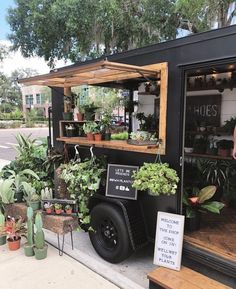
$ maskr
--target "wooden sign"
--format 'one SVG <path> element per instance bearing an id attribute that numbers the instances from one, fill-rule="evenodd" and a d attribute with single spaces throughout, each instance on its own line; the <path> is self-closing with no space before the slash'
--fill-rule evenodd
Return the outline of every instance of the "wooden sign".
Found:
<path id="1" fill-rule="evenodd" d="M 107 180 L 106 187 L 106 196 L 120 198 L 136 200 L 137 198 L 137 189 L 136 189 L 132 187 L 133 181 L 132 177 L 133 173 L 137 171 L 139 167 L 135 166 L 120 165 L 114 164 L 108 164 Z"/>
<path id="2" fill-rule="evenodd" d="M 194 122 L 200 126 L 202 122 L 203 123 L 207 126 L 213 126 L 218 127 L 220 126 L 221 108 L 221 95 L 199 95 L 195 96 L 187 96 L 186 101 L 186 120 L 187 124 Z"/>
<path id="3" fill-rule="evenodd" d="M 183 244 L 184 224 L 184 216 L 180 215 L 167 213 L 163 212 L 158 212 L 157 220 L 156 233 L 155 245 L 154 258 L 154 264 L 176 270 L 180 270 L 181 265 L 182 251 Z"/>

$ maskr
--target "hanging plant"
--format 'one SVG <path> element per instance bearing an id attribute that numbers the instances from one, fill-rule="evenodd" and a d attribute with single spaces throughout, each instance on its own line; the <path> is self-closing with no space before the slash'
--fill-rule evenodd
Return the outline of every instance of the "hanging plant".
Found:
<path id="1" fill-rule="evenodd" d="M 89 198 L 98 190 L 100 183 L 102 174 L 105 170 L 105 166 L 101 162 L 95 161 L 95 157 L 91 159 L 80 163 L 72 161 L 67 164 L 64 164 L 60 167 L 62 168 L 61 177 L 67 184 L 67 189 L 72 199 L 76 199 L 78 203 L 79 209 L 79 218 L 81 224 L 90 224 L 90 219 L 88 205 Z"/>

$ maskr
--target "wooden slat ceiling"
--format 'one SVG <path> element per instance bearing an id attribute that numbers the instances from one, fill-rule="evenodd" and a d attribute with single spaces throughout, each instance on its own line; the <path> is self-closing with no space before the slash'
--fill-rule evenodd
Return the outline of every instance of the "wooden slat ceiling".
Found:
<path id="1" fill-rule="evenodd" d="M 153 69 L 153 65 L 139 66 L 131 65 L 104 60 L 96 63 L 90 64 L 74 67 L 65 68 L 61 70 L 57 71 L 53 71 L 47 74 L 22 79 L 18 80 L 19 83 L 27 85 L 37 85 L 55 87 L 72 87 L 87 84 L 91 85 L 117 81 L 121 81 L 143 77 L 149 79 L 149 78 L 156 79 L 160 77 L 159 73 L 161 66 L 155 65 L 155 69 Z"/>

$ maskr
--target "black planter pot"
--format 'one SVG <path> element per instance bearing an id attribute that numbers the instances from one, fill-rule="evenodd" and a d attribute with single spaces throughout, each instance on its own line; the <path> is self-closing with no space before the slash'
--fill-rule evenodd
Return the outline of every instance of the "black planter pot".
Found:
<path id="1" fill-rule="evenodd" d="M 191 218 L 185 218 L 185 231 L 190 232 L 196 231 L 200 229 L 201 219 L 201 214 L 198 210 L 195 215 L 195 217 Z"/>
<path id="2" fill-rule="evenodd" d="M 16 203 L 20 203 L 23 202 L 23 192 L 19 192 L 15 193 L 15 195 Z"/>

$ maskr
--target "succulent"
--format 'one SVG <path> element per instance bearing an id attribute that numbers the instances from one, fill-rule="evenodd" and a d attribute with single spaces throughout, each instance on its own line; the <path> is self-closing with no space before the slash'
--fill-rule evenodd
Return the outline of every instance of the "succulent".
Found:
<path id="1" fill-rule="evenodd" d="M 35 194 L 32 195 L 30 201 L 32 202 L 36 201 L 40 201 L 40 196 L 39 195 L 35 193 Z"/>
<path id="2" fill-rule="evenodd" d="M 47 203 L 44 203 L 44 208 L 47 209 L 54 207 L 53 206 L 53 204 L 49 202 L 45 202 Z"/>
<path id="3" fill-rule="evenodd" d="M 59 210 L 62 209 L 62 204 L 56 203 L 54 205 L 55 210 Z"/>
<path id="4" fill-rule="evenodd" d="M 45 187 L 45 188 L 41 190 L 41 198 L 42 200 L 47 199 L 52 199 L 53 197 L 52 193 L 52 189 L 47 187 Z"/>
<path id="5" fill-rule="evenodd" d="M 41 214 L 39 213 L 37 213 L 35 219 L 35 224 L 37 231 L 36 229 L 35 238 L 35 247 L 38 249 L 43 249 L 45 245 L 45 240 L 44 233 L 42 229 L 43 226 Z"/>
<path id="6" fill-rule="evenodd" d="M 68 205 L 65 206 L 65 210 L 71 210 L 72 208 L 72 206 L 68 204 Z"/>
<path id="7" fill-rule="evenodd" d="M 27 236 L 28 244 L 32 246 L 33 244 L 33 232 L 34 234 L 33 229 L 33 209 L 30 207 L 28 207 L 27 210 Z"/>

